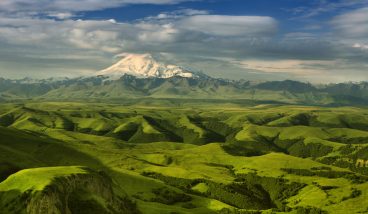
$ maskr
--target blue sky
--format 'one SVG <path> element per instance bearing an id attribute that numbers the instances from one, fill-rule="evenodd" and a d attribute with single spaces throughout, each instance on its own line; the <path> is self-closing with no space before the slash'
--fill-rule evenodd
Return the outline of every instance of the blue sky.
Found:
<path id="1" fill-rule="evenodd" d="M 213 76 L 234 79 L 242 78 L 256 80 L 292 79 L 315 82 L 368 81 L 368 0 L 256 0 L 92 0 L 1 0 L 0 5 L 0 76 L 11 78 L 33 77 L 42 78 L 58 76 L 72 76 L 89 75 L 117 61 L 121 53 L 151 53 L 161 60 L 201 70 Z"/>

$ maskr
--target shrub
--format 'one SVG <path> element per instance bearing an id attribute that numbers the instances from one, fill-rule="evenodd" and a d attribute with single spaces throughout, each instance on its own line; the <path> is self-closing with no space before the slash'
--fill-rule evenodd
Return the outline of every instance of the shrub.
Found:
<path id="1" fill-rule="evenodd" d="M 155 202 L 156 202 L 168 205 L 172 205 L 176 203 L 183 202 L 187 202 L 192 200 L 192 197 L 186 194 L 176 192 L 172 190 L 170 190 L 166 188 L 156 188 L 158 189 L 153 189 L 152 192 L 157 196 L 150 201 Z"/>
<path id="2" fill-rule="evenodd" d="M 298 207 L 296 208 L 297 214 L 327 214 L 327 212 L 323 210 L 319 209 L 321 208 L 312 207 L 308 206 L 309 207 Z"/>
<path id="3" fill-rule="evenodd" d="M 343 201 L 350 199 L 356 198 L 360 196 L 362 193 L 362 191 L 355 188 L 351 188 L 351 194 L 349 196 L 345 197 L 342 198 L 342 202 Z"/>

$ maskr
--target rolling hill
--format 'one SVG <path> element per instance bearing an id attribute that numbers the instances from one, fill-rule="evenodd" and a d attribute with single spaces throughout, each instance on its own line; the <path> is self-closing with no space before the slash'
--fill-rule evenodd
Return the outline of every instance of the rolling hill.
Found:
<path id="1" fill-rule="evenodd" d="M 98 214 L 132 213 L 153 214 L 206 214 L 210 213 L 231 214 L 250 213 L 254 214 L 281 213 L 301 214 L 352 213 L 366 213 L 368 209 L 368 124 L 368 86 L 366 82 L 317 85 L 289 80 L 256 83 L 244 80 L 232 80 L 218 79 L 174 65 L 166 65 L 155 60 L 149 55 L 129 55 L 114 65 L 92 76 L 69 78 L 38 80 L 27 78 L 20 80 L 0 79 L 0 213 L 41 214 L 45 213 Z"/>
<path id="2" fill-rule="evenodd" d="M 187 99 L 199 99 L 244 100 L 269 103 L 276 102 L 290 104 L 319 105 L 367 105 L 368 101 L 368 90 L 367 83 L 350 83 L 334 85 L 314 86 L 310 84 L 288 80 L 276 82 L 267 82 L 256 84 L 248 82 L 227 80 L 210 78 L 189 78 L 176 76 L 168 78 L 139 78 L 127 74 L 116 80 L 110 80 L 108 76 L 87 77 L 71 79 L 67 79 L 59 81 L 46 81 L 31 83 L 25 83 L 12 80 L 1 79 L 0 98 L 6 101 L 28 99 L 57 100 L 106 100 L 134 98 Z"/>
<path id="3" fill-rule="evenodd" d="M 132 105 L 65 102 L 28 102 L 23 104 L 0 104 L 0 209 L 6 213 L 37 213 L 37 206 L 63 213 L 63 209 L 77 214 L 89 209 L 91 213 L 118 213 L 125 209 L 127 213 L 242 213 L 360 213 L 366 211 L 368 187 L 367 149 L 368 135 L 368 113 L 365 108 L 347 107 L 324 107 L 269 105 L 251 105 L 245 108 L 242 104 L 212 105 L 203 104 L 195 108 L 184 106 L 175 107 Z"/>

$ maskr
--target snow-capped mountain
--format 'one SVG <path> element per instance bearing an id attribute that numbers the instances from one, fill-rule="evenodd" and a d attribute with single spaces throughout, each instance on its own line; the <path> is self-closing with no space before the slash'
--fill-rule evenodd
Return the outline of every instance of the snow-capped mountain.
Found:
<path id="1" fill-rule="evenodd" d="M 123 58 L 115 64 L 107 68 L 96 73 L 96 75 L 101 76 L 106 76 L 111 77 L 108 79 L 118 79 L 122 76 L 126 74 L 144 78 L 150 77 L 161 78 L 170 78 L 176 76 L 184 77 L 189 78 L 197 78 L 205 76 L 205 75 L 199 72 L 192 71 L 188 69 L 175 65 L 167 65 L 163 63 L 159 62 L 154 59 L 152 55 L 148 54 L 126 54 L 124 58 Z"/>

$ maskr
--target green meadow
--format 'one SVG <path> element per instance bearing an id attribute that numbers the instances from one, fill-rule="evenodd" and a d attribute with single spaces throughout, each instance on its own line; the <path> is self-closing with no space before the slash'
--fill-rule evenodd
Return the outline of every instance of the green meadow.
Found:
<path id="1" fill-rule="evenodd" d="M 198 102 L 194 105 L 173 101 L 158 100 L 147 103 L 122 103 L 34 102 L 0 104 L 0 213 L 51 213 L 141 213 L 145 214 L 206 213 L 293 213 L 297 214 L 320 213 L 368 213 L 368 109 L 361 107 L 326 107 L 230 102 Z"/>

